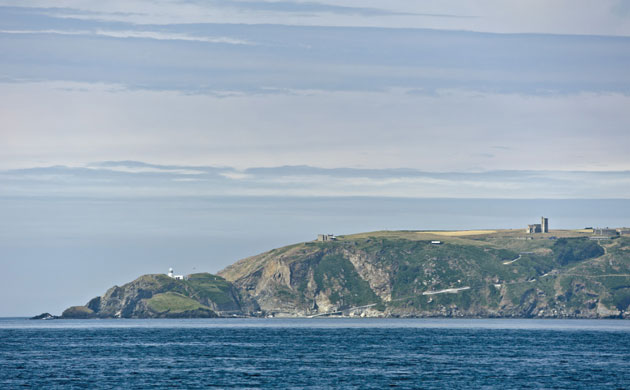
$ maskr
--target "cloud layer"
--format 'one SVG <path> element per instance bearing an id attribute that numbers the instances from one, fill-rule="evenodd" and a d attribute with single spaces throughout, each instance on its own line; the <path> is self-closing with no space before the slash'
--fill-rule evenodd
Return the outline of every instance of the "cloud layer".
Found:
<path id="1" fill-rule="evenodd" d="M 626 0 L 602 0 L 595 2 L 588 0 L 520 0 L 507 2 L 500 0 L 431 0 L 419 2 L 403 0 L 392 0 L 385 2 L 377 0 L 299 1 L 250 1 L 142 0 L 90 2 L 78 0 L 32 0 L 28 1 L 2 0 L 0 5 L 29 7 L 36 12 L 64 19 L 85 20 L 101 20 L 139 24 L 241 23 L 252 24 L 280 24 L 310 26 L 334 26 L 441 29 L 446 30 L 463 30 L 499 33 L 531 33 L 597 35 L 630 35 L 630 26 L 627 22 L 628 8 Z"/>
<path id="2" fill-rule="evenodd" d="M 624 25 L 623 4 L 613 1 L 574 5 L 567 2 L 500 2 L 487 0 L 471 2 L 374 2 L 343 1 L 335 4 L 323 2 L 191 1 L 115 1 L 102 3 L 67 0 L 54 3 L 37 0 L 26 3 L 0 2 L 0 62 L 1 168 L 59 164 L 83 165 L 95 160 L 141 160 L 168 164 L 230 166 L 241 168 L 256 166 L 306 165 L 327 167 L 412 168 L 427 171 L 525 170 L 630 170 L 627 125 L 630 121 L 630 37 L 615 26 Z M 483 33 L 480 25 L 492 26 Z M 570 26 L 557 21 L 564 18 Z"/>
<path id="3" fill-rule="evenodd" d="M 0 21 L 0 42 L 5 59 L 0 66 L 0 73 L 5 80 L 55 80 L 121 84 L 129 88 L 183 91 L 187 93 L 215 93 L 219 91 L 262 92 L 296 90 L 331 90 L 380 91 L 393 88 L 408 88 L 428 92 L 444 89 L 461 89 L 507 93 L 536 94 L 594 92 L 628 93 L 630 89 L 630 38 L 592 36 L 518 34 L 507 35 L 444 30 L 353 27 L 320 27 L 293 25 L 242 25 L 209 23 L 195 24 L 140 25 L 116 21 L 63 19 L 45 14 L 31 14 L 23 9 L 4 8 Z"/>
<path id="4" fill-rule="evenodd" d="M 124 198 L 231 197 L 346 197 L 439 198 L 532 199 L 611 198 L 628 199 L 630 192 L 630 171 L 593 172 L 575 171 L 494 171 L 476 173 L 466 172 L 437 173 L 406 169 L 327 169 L 304 166 L 291 166 L 271 168 L 253 168 L 242 170 L 227 167 L 173 166 L 156 165 L 130 161 L 97 163 L 74 168 L 61 166 L 4 171 L 0 173 L 0 197 L 38 197 L 59 196 L 67 198 Z"/>
<path id="5" fill-rule="evenodd" d="M 0 147 L 0 168 L 30 167 L 61 164 L 79 166 L 98 160 L 140 160 L 164 164 L 230 166 L 241 169 L 259 166 L 305 165 L 326 167 L 397 168 L 405 167 L 426 171 L 551 170 L 615 171 L 630 169 L 627 147 L 630 137 L 626 124 L 630 122 L 630 96 L 614 93 L 587 93 L 564 95 L 526 95 L 455 90 L 428 92 L 414 90 L 366 91 L 298 91 L 258 94 L 235 92 L 213 95 L 160 91 L 130 90 L 120 85 L 82 83 L 48 82 L 44 83 L 6 83 L 0 96 L 0 115 L 3 119 Z"/>

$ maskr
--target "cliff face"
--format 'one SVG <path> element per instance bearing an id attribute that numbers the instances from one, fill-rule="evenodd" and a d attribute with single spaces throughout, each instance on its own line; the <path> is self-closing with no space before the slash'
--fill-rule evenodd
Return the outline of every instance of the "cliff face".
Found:
<path id="1" fill-rule="evenodd" d="M 63 313 L 62 318 L 145 318 L 239 316 L 285 316 L 356 315 L 374 317 L 465 317 L 578 318 L 630 318 L 630 238 L 623 237 L 598 243 L 577 232 L 554 232 L 558 237 L 543 234 L 525 237 L 520 231 L 502 231 L 483 234 L 460 236 L 447 233 L 399 232 L 378 232 L 344 237 L 334 242 L 308 242 L 277 249 L 239 261 L 216 275 L 195 274 L 183 282 L 163 275 L 145 275 L 130 283 L 109 289 L 103 296 L 94 298 L 84 306 L 71 307 Z"/>
<path id="2" fill-rule="evenodd" d="M 311 242 L 279 249 L 238 262 L 219 273 L 258 303 L 265 314 L 277 316 L 312 316 L 338 312 L 347 315 L 411 317 L 494 317 L 591 318 L 629 317 L 630 310 L 630 240 L 623 237 L 600 244 L 579 235 L 566 234 L 567 238 L 549 239 L 547 235 L 541 235 L 532 240 L 525 240 L 514 232 L 508 234 L 482 235 L 463 238 L 447 238 L 437 246 L 421 234 L 416 237 L 407 235 L 395 236 L 379 233 L 344 238 L 335 242 Z"/>
<path id="3" fill-rule="evenodd" d="M 169 318 L 192 317 L 216 317 L 220 315 L 248 315 L 250 311 L 258 310 L 255 303 L 246 299 L 242 299 L 240 293 L 233 285 L 222 278 L 210 274 L 202 273 L 190 275 L 189 280 L 176 280 L 162 274 L 150 275 L 145 275 L 125 285 L 112 287 L 102 296 L 93 298 L 84 306 L 75 306 L 68 309 L 62 314 L 62 318 Z"/>

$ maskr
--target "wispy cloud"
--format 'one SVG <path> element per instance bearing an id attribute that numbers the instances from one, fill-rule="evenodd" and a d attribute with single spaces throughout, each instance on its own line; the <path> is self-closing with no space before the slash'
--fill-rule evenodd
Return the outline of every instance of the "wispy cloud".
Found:
<path id="1" fill-rule="evenodd" d="M 182 41 L 199 42 L 223 44 L 240 45 L 252 45 L 255 43 L 245 40 L 227 37 L 213 37 L 195 36 L 179 33 L 152 31 L 120 30 L 121 31 L 111 30 L 84 30 L 80 31 L 64 30 L 50 30 L 0 30 L 0 34 L 42 34 L 65 35 L 102 36 L 116 38 L 124 38 L 147 39 L 173 41 Z"/>
<path id="2" fill-rule="evenodd" d="M 166 174 L 189 175 L 196 175 L 203 174 L 206 172 L 202 171 L 193 169 L 162 168 L 151 166 L 135 166 L 115 165 L 103 167 L 104 166 L 92 166 L 88 165 L 86 168 L 96 170 L 104 170 L 117 172 L 134 173 L 162 173 Z"/>
<path id="3" fill-rule="evenodd" d="M 70 35 L 88 35 L 92 33 L 88 31 L 74 31 L 52 30 L 0 30 L 0 33 L 5 34 L 19 34 L 17 35 L 26 34 L 47 34 Z"/>
<path id="4" fill-rule="evenodd" d="M 4 34 L 2 51 L 13 62 L 0 64 L 0 75 L 15 79 L 58 80 L 120 83 L 132 88 L 182 91 L 188 93 L 214 93 L 222 91 L 278 93 L 284 91 L 331 90 L 375 91 L 405 87 L 411 96 L 439 97 L 443 90 L 460 88 L 481 91 L 543 95 L 578 93 L 584 91 L 630 93 L 630 58 L 618 54 L 630 51 L 630 38 L 553 36 L 482 34 L 459 31 L 439 31 L 420 29 L 344 28 L 265 25 L 192 24 L 164 26 L 101 22 L 63 23 L 47 20 L 38 23 L 10 21 L 0 25 L 0 34 Z M 199 50 L 198 45 L 186 43 L 208 44 L 206 50 Z M 140 51 L 144 56 L 129 55 Z M 112 38 L 96 41 L 94 37 Z M 109 61 L 115 61 L 116 66 L 108 66 Z"/>
<path id="5" fill-rule="evenodd" d="M 80 0 L 65 0 L 57 2 L 51 7 L 51 0 L 32 0 L 20 2 L 20 7 L 15 7 L 15 0 L 0 0 L 0 4 L 15 9 L 31 9 L 31 14 L 47 15 L 59 19 L 86 21 L 128 22 L 137 25 L 159 24 L 164 25 L 203 23 L 282 24 L 291 25 L 374 27 L 401 28 L 429 28 L 433 29 L 479 31 L 498 33 L 523 33 L 527 32 L 551 34 L 610 35 L 630 35 L 630 27 L 625 21 L 628 8 L 626 0 L 602 0 L 595 2 L 588 0 L 536 0 L 508 2 L 501 0 L 480 0 L 473 2 L 451 1 L 408 1 L 402 0 L 358 2 L 354 0 L 318 1 L 295 1 L 285 0 L 275 1 L 171 0 L 167 1 L 141 0 L 90 2 Z"/>
<path id="6" fill-rule="evenodd" d="M 226 8 L 230 8 L 242 10 L 287 13 L 295 13 L 303 15 L 324 13 L 346 15 L 371 16 L 408 16 L 442 18 L 465 18 L 476 17 L 472 15 L 464 15 L 453 13 L 432 13 L 403 10 L 392 8 L 381 8 L 349 6 L 320 2 L 298 1 L 233 1 L 229 2 L 221 1 L 212 1 L 186 0 L 183 3 L 192 3 L 208 7 Z"/>
<path id="7" fill-rule="evenodd" d="M 238 45 L 252 45 L 253 43 L 249 41 L 227 37 L 211 37 L 193 36 L 185 34 L 150 31 L 135 31 L 131 30 L 119 31 L 112 31 L 96 30 L 93 34 L 104 36 L 119 38 L 140 38 L 145 39 L 168 40 L 190 41 L 212 43 L 218 43 Z"/>
<path id="8" fill-rule="evenodd" d="M 205 15 L 210 16 L 212 10 L 221 10 L 231 12 L 245 13 L 251 16 L 258 14 L 262 16 L 271 14 L 284 15 L 292 15 L 309 18 L 331 15 L 372 18 L 377 17 L 392 17 L 449 18 L 476 18 L 476 15 L 468 15 L 456 13 L 436 12 L 425 12 L 416 8 L 394 7 L 384 7 L 380 8 L 326 3 L 322 2 L 295 1 L 218 1 L 181 0 L 172 2 L 171 9 L 174 17 L 178 16 L 177 7 L 181 8 L 197 9 L 198 16 Z M 97 7 L 102 11 L 97 11 L 79 8 L 83 5 L 76 3 L 74 8 L 47 8 L 45 12 L 49 15 L 61 18 L 86 19 L 127 20 L 137 18 L 148 18 L 148 13 L 117 11 L 106 11 L 104 7 Z M 169 4 L 153 5 L 153 8 L 160 10 L 168 10 Z"/>
<path id="9" fill-rule="evenodd" d="M 236 180 L 244 180 L 253 178 L 254 177 L 250 174 L 245 173 L 237 171 L 226 171 L 228 172 L 224 172 L 218 173 L 222 176 L 229 179 Z"/>
<path id="10" fill-rule="evenodd" d="M 1 166 L 24 166 L 35 160 L 53 164 L 83 164 L 92 159 L 136 159 L 182 164 L 250 166 L 296 165 L 386 167 L 407 166 L 431 170 L 544 169 L 626 169 L 630 167 L 627 153 L 630 89 L 630 37 L 482 33 L 423 29 L 307 26 L 284 18 L 279 24 L 181 23 L 176 18 L 160 24 L 114 21 L 53 18 L 50 13 L 69 12 L 83 1 L 63 0 L 67 9 L 33 9 L 31 13 L 18 6 L 0 9 L 1 53 L 11 61 L 0 62 L 0 118 L 10 134 L 0 142 Z M 148 3 L 131 0 L 127 2 L 90 3 L 82 13 L 93 16 L 104 11 L 121 18 L 142 16 L 143 10 L 169 16 L 168 11 L 193 16 L 200 12 L 220 17 L 227 7 L 206 7 L 200 2 L 163 1 Z M 323 14 L 329 5 L 316 0 L 310 3 L 240 4 L 249 8 L 312 9 Z M 392 12 L 422 13 L 419 7 L 406 6 L 404 0 L 381 6 Z M 341 1 L 333 4 L 339 16 L 359 2 Z M 243 182 L 242 173 L 225 171 L 223 178 Z M 457 14 L 451 6 L 440 12 L 437 6 L 426 13 Z M 532 152 L 551 157 L 546 159 L 531 158 Z M 381 7 L 377 1 L 365 3 L 365 7 Z M 473 13 L 474 7 L 463 8 L 461 14 Z M 259 11 L 277 17 L 278 11 Z"/>
<path id="11" fill-rule="evenodd" d="M 208 167 L 188 167 L 151 164 L 135 161 L 106 161 L 102 162 L 97 162 L 86 164 L 84 168 L 101 171 L 107 171 L 129 173 L 133 174 L 152 173 L 158 173 L 168 175 L 201 175 L 223 170 L 222 168 Z"/>

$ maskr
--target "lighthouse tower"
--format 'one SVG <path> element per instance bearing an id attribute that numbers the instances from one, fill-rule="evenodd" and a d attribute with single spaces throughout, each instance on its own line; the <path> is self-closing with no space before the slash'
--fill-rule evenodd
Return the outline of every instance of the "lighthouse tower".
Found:
<path id="1" fill-rule="evenodd" d="M 173 268 L 169 268 L 168 276 L 172 278 L 174 278 L 174 273 Z"/>

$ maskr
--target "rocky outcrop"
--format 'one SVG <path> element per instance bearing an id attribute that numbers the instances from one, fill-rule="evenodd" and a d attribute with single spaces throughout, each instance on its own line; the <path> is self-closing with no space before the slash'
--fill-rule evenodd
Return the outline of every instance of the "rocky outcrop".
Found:
<path id="1" fill-rule="evenodd" d="M 63 311 L 61 318 L 84 319 L 95 318 L 96 316 L 94 311 L 84 306 L 73 306 Z"/>
<path id="2" fill-rule="evenodd" d="M 46 312 L 39 315 L 31 317 L 30 319 L 33 320 L 46 320 L 57 319 L 58 317 L 52 315 L 52 314 Z"/>
<path id="3" fill-rule="evenodd" d="M 347 249 L 343 248 L 341 254 L 350 261 L 355 268 L 360 277 L 367 281 L 374 292 L 379 297 L 385 302 L 391 301 L 392 283 L 391 277 L 392 271 L 392 267 L 380 262 L 376 254 L 352 248 Z"/>
<path id="4" fill-rule="evenodd" d="M 60 318 L 208 318 L 220 316 L 244 316 L 254 314 L 258 309 L 256 303 L 249 299 L 243 299 L 236 286 L 215 275 L 201 273 L 191 275 L 185 280 L 177 280 L 161 274 L 149 275 L 144 275 L 133 281 L 122 286 L 115 286 L 111 288 L 102 296 L 93 298 L 85 306 L 74 306 L 65 310 Z"/>

